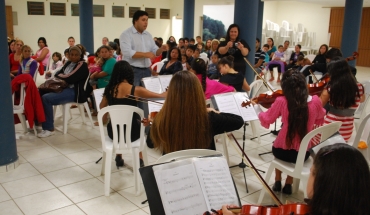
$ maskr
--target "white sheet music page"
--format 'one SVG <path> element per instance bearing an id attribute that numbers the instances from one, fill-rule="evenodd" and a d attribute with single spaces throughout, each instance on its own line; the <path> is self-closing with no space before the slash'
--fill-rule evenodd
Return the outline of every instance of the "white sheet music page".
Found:
<path id="1" fill-rule="evenodd" d="M 98 112 L 100 111 L 100 104 L 103 98 L 103 96 L 105 88 L 101 88 L 99 89 L 95 89 L 93 92 L 95 100 L 96 107 Z"/>
<path id="2" fill-rule="evenodd" d="M 172 78 L 172 75 L 161 75 L 159 76 L 158 77 L 161 84 L 162 90 L 162 92 L 165 92 L 166 91 L 166 87 L 167 89 Z"/>
<path id="3" fill-rule="evenodd" d="M 156 77 L 146 77 L 148 78 L 143 78 L 142 80 L 146 89 L 153 92 L 157 93 L 161 93 L 162 91 L 160 82 L 158 78 Z"/>
<path id="4" fill-rule="evenodd" d="M 207 206 L 203 195 L 194 166 L 191 162 L 188 164 L 168 169 L 155 166 L 153 168 L 155 176 L 166 215 L 185 215 L 189 214 L 194 215 L 201 215 L 207 210 Z"/>
<path id="5" fill-rule="evenodd" d="M 225 158 L 210 158 L 204 159 L 200 158 L 196 160 L 195 159 L 194 163 L 203 192 L 209 210 L 212 209 L 218 210 L 223 206 L 221 205 L 230 204 L 239 205 L 239 201 L 236 192 L 227 163 Z"/>
<path id="6" fill-rule="evenodd" d="M 149 113 L 154 112 L 159 112 L 161 109 L 163 105 L 164 101 L 165 100 L 159 100 L 156 102 L 160 102 L 158 103 L 149 101 L 148 104 L 148 109 Z M 163 104 L 158 104 L 161 103 Z"/>
<path id="7" fill-rule="evenodd" d="M 239 115 L 241 115 L 239 108 L 237 107 L 233 94 L 235 93 L 226 93 L 222 94 L 214 95 L 214 98 L 217 104 L 217 106 L 220 112 L 229 113 L 230 113 L 241 116 Z"/>
<path id="8" fill-rule="evenodd" d="M 237 104 L 240 111 L 242 117 L 244 121 L 249 121 L 258 120 L 258 117 L 256 113 L 254 108 L 252 106 L 248 107 L 242 107 L 241 104 L 248 99 L 249 99 L 247 93 L 243 93 L 239 92 L 240 93 L 235 93 L 234 96 L 236 103 Z"/>

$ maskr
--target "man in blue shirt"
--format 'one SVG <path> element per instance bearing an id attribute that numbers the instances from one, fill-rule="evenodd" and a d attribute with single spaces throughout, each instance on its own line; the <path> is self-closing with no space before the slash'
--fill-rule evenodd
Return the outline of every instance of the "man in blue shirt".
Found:
<path id="1" fill-rule="evenodd" d="M 133 26 L 124 31 L 120 36 L 120 45 L 122 52 L 123 56 L 123 60 L 127 61 L 132 67 L 134 72 L 134 86 L 140 86 L 141 80 L 142 78 L 151 76 L 151 71 L 149 67 L 151 66 L 151 59 L 161 54 L 165 50 L 165 46 L 158 47 L 155 43 L 152 36 L 146 29 L 148 25 L 148 13 L 144 11 L 139 10 L 134 13 L 132 22 Z"/>

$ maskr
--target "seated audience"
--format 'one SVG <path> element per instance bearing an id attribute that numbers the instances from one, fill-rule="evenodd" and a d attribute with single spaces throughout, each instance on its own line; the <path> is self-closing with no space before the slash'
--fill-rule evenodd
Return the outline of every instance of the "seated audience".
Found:
<path id="1" fill-rule="evenodd" d="M 271 77 L 269 81 L 273 81 L 274 80 L 273 69 L 277 64 L 278 66 L 278 74 L 277 83 L 281 82 L 280 81 L 281 72 L 285 73 L 285 61 L 283 47 L 284 46 L 280 45 L 278 47 L 278 51 L 276 51 L 273 55 L 272 59 L 267 65 L 269 69 L 271 72 Z"/>
<path id="2" fill-rule="evenodd" d="M 226 132 L 236 130 L 243 126 L 244 122 L 241 116 L 225 113 L 221 113 L 210 108 L 207 109 L 205 101 L 202 87 L 196 76 L 187 71 L 180 71 L 174 75 L 170 83 L 166 100 L 162 108 L 153 120 L 150 135 L 155 147 L 164 153 L 168 153 L 188 149 L 216 149 L 213 136 Z M 196 59 L 196 64 L 203 59 Z"/>
<path id="3" fill-rule="evenodd" d="M 184 69 L 181 69 L 187 71 L 187 62 L 188 58 L 186 54 L 182 54 L 181 57 L 182 68 Z"/>
<path id="4" fill-rule="evenodd" d="M 233 92 L 235 91 L 234 87 L 230 86 L 227 86 L 223 84 L 213 80 L 210 80 L 207 76 L 206 68 L 207 69 L 204 59 L 198 58 L 193 60 L 190 71 L 194 73 L 196 75 L 200 82 L 206 99 L 210 99 L 211 95 L 218 94 L 228 92 Z"/>
<path id="5" fill-rule="evenodd" d="M 218 51 L 219 41 L 217 39 L 213 39 L 211 43 L 211 47 L 209 56 L 207 57 L 211 58 L 212 55 L 216 53 L 218 53 Z"/>
<path id="6" fill-rule="evenodd" d="M 204 52 L 207 53 L 207 56 L 209 59 L 212 53 L 211 48 L 212 40 L 210 39 L 209 38 L 206 42 L 204 49 Z"/>
<path id="7" fill-rule="evenodd" d="M 207 75 L 208 78 L 213 79 L 218 79 L 220 78 L 220 74 L 218 66 L 217 67 L 219 60 L 219 55 L 216 53 L 211 56 L 211 62 L 208 66 Z"/>
<path id="8" fill-rule="evenodd" d="M 103 37 L 102 40 L 102 45 L 104 45 L 108 46 L 109 45 L 108 42 L 109 44 L 109 39 L 107 37 Z"/>
<path id="9" fill-rule="evenodd" d="M 186 55 L 188 59 L 187 62 L 187 66 L 188 70 L 190 70 L 190 66 L 194 58 L 193 57 L 194 52 L 195 50 L 195 46 L 191 45 L 188 45 L 186 51 Z"/>
<path id="10" fill-rule="evenodd" d="M 10 42 L 8 42 L 8 47 L 9 53 L 7 54 L 11 55 L 10 54 L 15 52 L 16 51 L 15 44 L 15 40 L 10 40 Z"/>
<path id="11" fill-rule="evenodd" d="M 64 65 L 68 60 L 69 52 L 69 48 L 68 48 L 64 50 L 64 56 L 62 60 L 62 64 Z"/>
<path id="12" fill-rule="evenodd" d="M 102 71 L 98 73 L 93 73 L 90 77 L 90 79 L 97 79 L 97 88 L 105 88 L 109 82 L 110 80 L 114 65 L 115 65 L 116 61 L 113 57 L 112 54 L 112 48 L 104 45 L 100 47 L 99 57 L 103 60 Z"/>
<path id="13" fill-rule="evenodd" d="M 59 105 L 64 104 L 70 102 L 82 103 L 86 102 L 89 94 L 90 88 L 85 92 L 84 86 L 89 73 L 87 65 L 84 61 L 82 52 L 80 48 L 76 46 L 74 46 L 69 49 L 69 61 L 64 65 L 60 71 L 56 72 L 55 77 L 63 80 L 67 82 L 69 86 L 59 93 L 47 93 L 42 96 L 42 101 L 45 113 L 46 121 L 42 123 L 42 127 L 43 131 L 37 135 L 39 138 L 47 137 L 55 134 L 54 127 L 54 122 L 53 105 Z"/>
<path id="14" fill-rule="evenodd" d="M 286 66 L 285 70 L 287 70 L 296 66 L 296 63 L 299 55 L 304 56 L 304 54 L 300 51 L 301 49 L 301 45 L 299 44 L 295 46 L 295 52 L 292 53 L 289 60 L 289 64 Z"/>
<path id="15" fill-rule="evenodd" d="M 307 67 L 302 71 L 303 75 L 307 76 L 310 75 L 309 69 L 310 70 L 313 72 L 317 71 L 322 73 L 325 74 L 326 72 L 326 58 L 325 56 L 328 51 L 328 47 L 326 44 L 322 44 L 324 45 L 321 45 L 318 53 L 315 57 L 313 61 L 311 66 Z"/>
<path id="16" fill-rule="evenodd" d="M 181 55 L 179 48 L 175 47 L 174 47 L 168 52 L 170 53 L 169 58 L 169 60 L 165 62 L 159 73 L 159 75 L 170 75 L 182 70 Z"/>
<path id="17" fill-rule="evenodd" d="M 10 54 L 9 56 L 10 70 L 10 75 L 14 77 L 18 72 L 20 64 L 20 60 L 22 52 L 21 48 L 22 48 L 24 44 L 23 41 L 18 39 L 14 42 L 15 44 L 15 52 Z"/>
<path id="18" fill-rule="evenodd" d="M 178 41 L 178 48 L 182 49 L 184 46 L 184 39 L 182 38 L 181 37 Z"/>
<path id="19" fill-rule="evenodd" d="M 197 49 L 201 52 L 200 53 L 204 52 L 204 44 L 203 43 L 199 43 L 196 45 Z"/>
<path id="20" fill-rule="evenodd" d="M 62 57 L 60 53 L 59 52 L 55 52 L 52 54 L 52 58 L 53 62 L 52 62 L 50 67 L 49 70 L 50 72 L 50 70 L 54 70 L 63 66 L 62 61 Z"/>
<path id="21" fill-rule="evenodd" d="M 31 49 L 28 45 L 24 45 L 21 49 L 22 53 L 20 60 L 20 64 L 17 75 L 22 74 L 30 74 L 32 78 L 35 74 L 37 69 L 37 61 L 31 58 L 31 54 L 32 50 Z"/>
<path id="22" fill-rule="evenodd" d="M 274 46 L 274 40 L 272 38 L 268 38 L 267 41 L 268 47 L 269 45 L 267 52 L 266 50 L 267 55 L 270 57 L 270 61 L 272 58 L 274 53 L 277 51 L 276 46 Z"/>
<path id="23" fill-rule="evenodd" d="M 240 73 L 234 70 L 234 62 L 233 64 L 234 57 L 230 55 L 226 57 L 223 57 L 218 63 L 218 67 L 220 71 L 221 75 L 219 82 L 228 86 L 233 86 L 237 92 L 242 92 L 242 88 L 245 91 L 250 91 L 250 87 L 246 81 L 245 77 Z"/>
<path id="24" fill-rule="evenodd" d="M 257 37 L 256 39 L 255 52 L 255 60 L 253 68 L 255 68 L 256 71 L 262 75 L 264 75 L 264 74 L 260 72 L 262 72 L 263 66 L 263 62 L 264 64 L 266 54 L 265 52 L 261 50 L 260 45 L 260 41 Z"/>
<path id="25" fill-rule="evenodd" d="M 40 37 L 38 40 L 38 43 L 39 49 L 36 53 L 36 57 L 35 59 L 36 61 L 41 63 L 44 68 L 43 67 L 43 71 L 45 71 L 47 66 L 48 66 L 49 62 L 50 55 L 51 53 L 49 49 L 45 38 L 44 37 Z"/>

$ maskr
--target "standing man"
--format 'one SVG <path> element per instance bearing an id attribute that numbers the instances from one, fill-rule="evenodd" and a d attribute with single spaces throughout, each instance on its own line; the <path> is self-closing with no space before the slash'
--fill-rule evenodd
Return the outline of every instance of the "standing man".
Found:
<path id="1" fill-rule="evenodd" d="M 124 31 L 120 36 L 120 45 L 124 58 L 123 60 L 127 61 L 132 67 L 134 72 L 134 86 L 140 86 L 141 80 L 143 78 L 151 76 L 151 72 L 150 67 L 151 63 L 151 59 L 159 55 L 164 51 L 164 47 L 162 45 L 159 49 L 155 43 L 151 34 L 146 31 L 148 24 L 148 13 L 141 10 L 139 10 L 134 13 L 132 22 L 133 26 Z"/>

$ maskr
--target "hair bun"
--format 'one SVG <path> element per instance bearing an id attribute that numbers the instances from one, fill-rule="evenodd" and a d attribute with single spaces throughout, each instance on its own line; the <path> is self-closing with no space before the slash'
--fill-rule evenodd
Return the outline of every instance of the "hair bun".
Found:
<path id="1" fill-rule="evenodd" d="M 229 55 L 225 58 L 231 62 L 234 62 L 234 57 L 231 55 Z"/>

